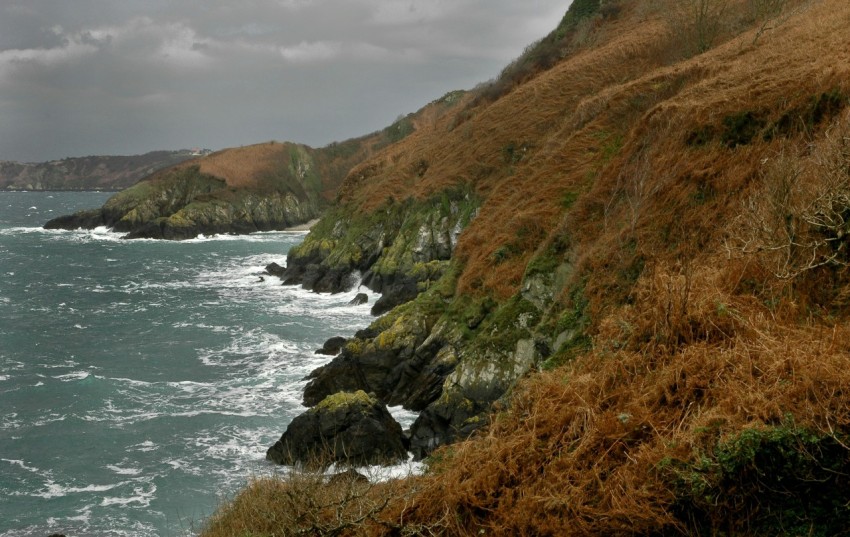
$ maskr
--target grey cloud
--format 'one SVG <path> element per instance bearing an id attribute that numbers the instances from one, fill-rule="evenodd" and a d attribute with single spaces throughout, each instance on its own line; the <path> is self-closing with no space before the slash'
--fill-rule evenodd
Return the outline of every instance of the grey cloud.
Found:
<path id="1" fill-rule="evenodd" d="M 468 88 L 493 76 L 527 45 L 554 28 L 569 2 L 552 0 L 246 0 L 238 3 L 222 0 L 124 0 L 120 3 L 106 0 L 13 0 L 0 7 L 0 159 L 41 160 L 89 154 L 126 154 L 164 148 L 237 146 L 271 139 L 300 141 L 316 146 L 372 131 L 453 89 Z"/>

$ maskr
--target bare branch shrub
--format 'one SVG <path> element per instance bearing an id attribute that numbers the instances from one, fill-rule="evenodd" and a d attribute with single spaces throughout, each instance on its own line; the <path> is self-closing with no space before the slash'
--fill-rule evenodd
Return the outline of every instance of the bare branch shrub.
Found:
<path id="1" fill-rule="evenodd" d="M 792 279 L 807 271 L 824 266 L 849 266 L 850 260 L 847 250 L 847 233 L 850 228 L 850 118 L 845 116 L 824 134 L 823 140 L 810 157 L 803 157 L 783 151 L 765 163 L 762 175 L 763 187 L 744 201 L 741 213 L 732 224 L 726 249 L 732 254 L 756 255 L 779 279 Z"/>
<path id="2" fill-rule="evenodd" d="M 404 520 L 405 509 L 416 490 L 416 477 L 409 475 L 404 479 L 381 480 L 381 475 L 373 475 L 368 478 L 352 470 L 332 475 L 317 471 L 308 471 L 291 468 L 283 476 L 255 479 L 231 501 L 219 508 L 214 516 L 207 520 L 200 534 L 203 537 L 222 537 L 236 535 L 312 536 L 359 535 L 389 531 L 399 535 L 439 535 L 439 520 L 426 524 L 407 524 Z"/>
<path id="3" fill-rule="evenodd" d="M 730 4 L 730 0 L 678 0 L 668 4 L 665 11 L 670 32 L 679 43 L 683 54 L 688 57 L 705 52 L 714 46 L 717 39 L 725 28 L 727 11 Z"/>
<path id="4" fill-rule="evenodd" d="M 791 16 L 799 11 L 807 2 L 796 2 L 802 5 L 800 9 L 791 9 L 791 5 L 795 0 L 747 0 L 746 7 L 747 13 L 750 18 L 758 27 L 753 39 L 753 44 L 765 33 L 778 27 L 786 22 Z"/>

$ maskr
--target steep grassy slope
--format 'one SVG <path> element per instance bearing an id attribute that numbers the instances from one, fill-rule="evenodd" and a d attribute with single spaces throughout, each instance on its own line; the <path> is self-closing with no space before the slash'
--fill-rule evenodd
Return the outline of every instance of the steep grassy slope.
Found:
<path id="1" fill-rule="evenodd" d="M 308 391 L 363 389 L 422 412 L 412 431 L 412 449 L 432 456 L 432 472 L 381 503 L 379 486 L 340 502 L 362 515 L 347 526 L 350 532 L 477 535 L 752 534 L 836 535 L 847 530 L 850 459 L 848 272 L 847 222 L 850 212 L 850 4 L 842 0 L 799 2 L 624 1 L 575 3 L 589 11 L 554 41 L 562 58 L 546 71 L 531 70 L 486 96 L 489 87 L 464 106 L 354 168 L 342 186 L 332 221 L 322 222 L 291 257 L 294 278 L 339 285 L 347 270 L 415 281 L 418 297 L 384 316 L 347 345 L 340 358 L 315 376 Z M 684 7 L 701 4 L 718 23 L 709 35 Z M 256 527 L 259 534 L 284 534 L 299 525 L 291 510 L 275 514 L 292 525 Z M 211 523 L 208 536 L 240 517 L 239 502 Z M 432 241 L 442 223 L 458 232 L 456 241 Z M 436 446 L 463 438 L 476 428 L 487 433 L 434 452 Z M 309 512 L 330 525 L 341 510 Z M 258 482 L 244 497 L 252 497 L 269 484 Z M 427 393 L 412 394 L 411 386 L 428 386 Z M 441 253 L 440 244 L 452 247 L 450 259 Z M 359 243 L 346 229 L 361 229 Z"/>
<path id="2" fill-rule="evenodd" d="M 156 151 L 136 156 L 92 156 L 66 159 L 40 163 L 23 163 L 7 161 L 0 161 L 0 189 L 11 190 L 120 190 L 128 187 L 158 170 L 178 163 L 193 158 L 188 150 L 180 151 Z"/>

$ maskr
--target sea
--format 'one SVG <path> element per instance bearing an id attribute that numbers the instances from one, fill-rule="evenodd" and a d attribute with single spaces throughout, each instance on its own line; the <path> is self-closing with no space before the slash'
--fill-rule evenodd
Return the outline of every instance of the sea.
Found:
<path id="1" fill-rule="evenodd" d="M 0 537 L 41 536 L 59 532 L 68 536 L 184 536 L 197 534 L 205 518 L 253 479 L 282 471 L 265 460 L 265 450 L 278 439 L 292 418 L 305 410 L 300 403 L 306 375 L 330 359 L 313 353 L 330 336 L 349 336 L 372 321 L 368 310 L 377 297 L 364 288 L 334 295 L 312 293 L 263 274 L 266 264 L 285 264 L 288 249 L 302 241 L 306 232 L 271 232 L 240 236 L 220 235 L 184 241 L 128 240 L 104 228 L 85 231 L 44 230 L 40 226 L 55 216 L 102 205 L 111 194 L 99 192 L 0 192 Z M 369 294 L 369 304 L 348 305 L 358 291 Z M 414 418 L 400 409 L 391 409 L 404 427 Z"/>

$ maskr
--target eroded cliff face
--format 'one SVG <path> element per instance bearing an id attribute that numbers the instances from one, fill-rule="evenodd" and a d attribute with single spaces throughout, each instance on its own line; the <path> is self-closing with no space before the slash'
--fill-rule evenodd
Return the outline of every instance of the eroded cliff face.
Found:
<path id="1" fill-rule="evenodd" d="M 302 244 L 289 251 L 286 270 L 283 276 L 285 283 L 301 285 L 305 288 L 321 292 L 340 292 L 361 284 L 383 294 L 372 310 L 376 316 L 410 300 L 439 280 L 448 267 L 460 234 L 476 215 L 480 202 L 474 194 L 462 187 L 446 190 L 422 200 L 409 199 L 403 202 L 390 200 L 372 213 L 363 213 L 344 206 L 333 209 L 319 222 Z"/>
<path id="2" fill-rule="evenodd" d="M 324 292 L 339 292 L 362 284 L 384 294 L 372 312 L 381 316 L 344 345 L 339 355 L 310 375 L 303 402 L 309 407 L 336 393 L 361 390 L 375 394 L 390 407 L 399 405 L 421 413 L 410 432 L 410 448 L 417 457 L 424 457 L 438 446 L 461 439 L 486 424 L 493 409 L 522 375 L 565 359 L 570 350 L 586 344 L 583 306 L 577 290 L 577 307 L 568 311 L 553 298 L 570 290 L 566 287 L 573 273 L 570 248 L 563 244 L 553 244 L 530 262 L 520 291 L 507 301 L 457 294 L 459 263 L 452 255 L 459 236 L 477 215 L 480 201 L 464 189 L 451 189 L 424 200 L 390 201 L 369 215 L 338 208 L 324 216 L 301 245 L 290 251 L 287 268 L 280 274 L 286 283 Z"/>

